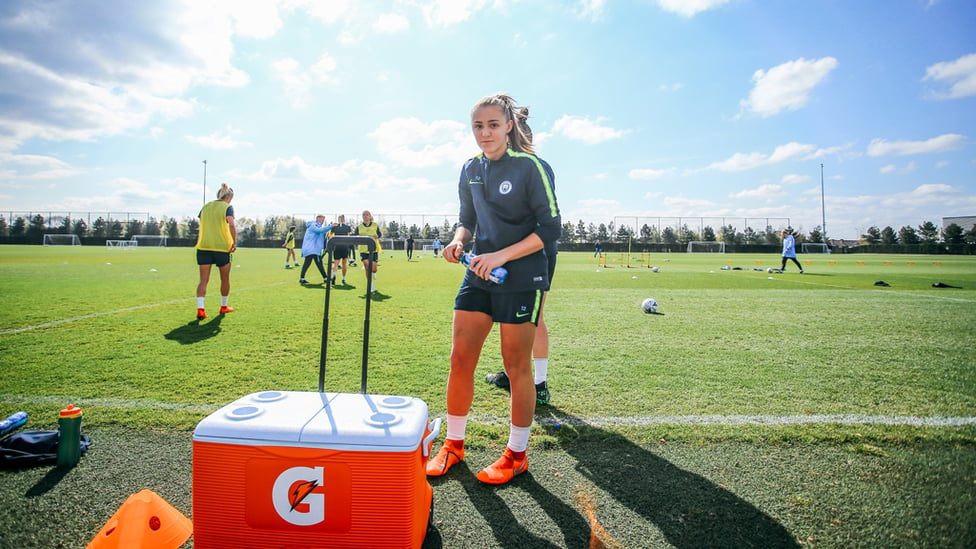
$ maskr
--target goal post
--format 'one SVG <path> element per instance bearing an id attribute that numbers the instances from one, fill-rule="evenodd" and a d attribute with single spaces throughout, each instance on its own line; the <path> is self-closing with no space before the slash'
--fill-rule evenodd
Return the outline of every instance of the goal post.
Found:
<path id="1" fill-rule="evenodd" d="M 152 247 L 167 247 L 167 236 L 163 235 L 133 235 L 130 240 L 138 247 L 143 247 L 147 246 Z"/>
<path id="2" fill-rule="evenodd" d="M 725 242 L 709 241 L 689 241 L 687 249 L 687 253 L 725 253 Z"/>
<path id="3" fill-rule="evenodd" d="M 54 245 L 59 246 L 65 245 L 76 246 L 81 246 L 82 244 L 79 236 L 75 234 L 43 234 L 43 245 L 46 246 Z"/>
<path id="4" fill-rule="evenodd" d="M 824 243 L 816 243 L 802 242 L 801 245 L 801 253 L 806 254 L 831 253 L 828 245 Z"/>
<path id="5" fill-rule="evenodd" d="M 138 247 L 138 241 L 134 240 L 118 240 L 110 239 L 106 241 L 106 248 L 120 248 L 127 249 L 131 248 Z"/>

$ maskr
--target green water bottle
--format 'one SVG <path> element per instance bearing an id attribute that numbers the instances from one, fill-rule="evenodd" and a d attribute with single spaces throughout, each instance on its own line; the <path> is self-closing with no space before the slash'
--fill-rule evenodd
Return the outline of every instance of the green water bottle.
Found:
<path id="1" fill-rule="evenodd" d="M 68 407 L 60 411 L 58 423 L 59 433 L 57 452 L 57 467 L 73 467 L 79 463 L 81 455 L 81 432 L 82 410 L 70 404 Z"/>

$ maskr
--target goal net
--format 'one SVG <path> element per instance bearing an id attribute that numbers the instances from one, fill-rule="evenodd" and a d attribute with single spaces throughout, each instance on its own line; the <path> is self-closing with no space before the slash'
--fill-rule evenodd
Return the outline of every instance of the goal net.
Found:
<path id="1" fill-rule="evenodd" d="M 707 241 L 692 241 L 688 243 L 687 253 L 725 253 L 725 242 Z"/>
<path id="2" fill-rule="evenodd" d="M 167 247 L 167 237 L 163 235 L 133 235 L 131 238 L 135 245 L 139 247 L 149 246 L 152 247 Z"/>
<path id="3" fill-rule="evenodd" d="M 827 244 L 823 243 L 812 243 L 803 242 L 801 245 L 801 253 L 806 254 L 829 253 L 831 252 Z"/>
<path id="4" fill-rule="evenodd" d="M 43 246 L 56 245 L 60 245 L 81 246 L 82 244 L 78 235 L 74 234 L 43 234 Z"/>
<path id="5" fill-rule="evenodd" d="M 109 239 L 111 240 L 106 240 L 106 248 L 122 248 L 126 249 L 131 248 L 138 247 L 138 241 L 132 240 L 113 240 Z"/>

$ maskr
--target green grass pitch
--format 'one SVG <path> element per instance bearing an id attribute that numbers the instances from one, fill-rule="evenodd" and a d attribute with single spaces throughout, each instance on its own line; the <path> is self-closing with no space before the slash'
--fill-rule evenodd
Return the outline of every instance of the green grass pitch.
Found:
<path id="1" fill-rule="evenodd" d="M 670 466 L 695 473 L 705 486 L 739 484 L 737 496 L 785 526 L 796 544 L 816 546 L 967 546 L 976 536 L 976 450 L 976 258 L 954 256 L 800 255 L 806 272 L 767 273 L 779 265 L 779 256 L 740 254 L 608 254 L 605 264 L 588 253 L 562 253 L 545 312 L 551 335 L 550 368 L 551 406 L 539 406 L 529 450 L 559 460 L 600 463 L 607 447 L 641 454 L 646 479 Z M 185 439 L 198 421 L 220 406 L 256 390 L 316 390 L 325 288 L 314 266 L 309 272 L 310 285 L 298 285 L 299 269 L 284 270 L 284 250 L 240 249 L 234 255 L 230 304 L 237 312 L 219 316 L 218 274 L 212 276 L 206 304 L 210 319 L 195 321 L 196 270 L 193 249 L 4 246 L 0 250 L 0 415 L 27 410 L 31 428 L 55 428 L 57 410 L 70 403 L 85 408 L 84 425 L 109 440 L 127 433 L 157 432 Z M 401 251 L 382 254 L 371 318 L 369 393 L 417 396 L 429 404 L 432 416 L 443 416 L 453 301 L 463 268 L 419 251 L 409 263 Z M 365 272 L 350 268 L 347 285 L 333 288 L 326 391 L 358 392 Z M 622 547 L 695 545 L 665 518 L 625 503 L 641 495 L 595 483 L 594 498 L 608 509 L 603 525 Z M 508 394 L 478 381 L 468 440 L 473 453 L 495 454 L 507 437 Z M 864 490 L 849 486 L 800 490 L 814 469 L 843 475 L 848 467 L 873 469 L 886 487 L 899 484 L 885 475 L 899 475 L 923 494 Z M 476 486 L 435 483 L 435 501 L 470 501 Z M 502 368 L 496 330 L 487 341 L 477 379 Z M 505 546 L 502 530 L 488 528 L 488 544 L 459 544 L 453 528 L 440 525 L 444 546 Z M 583 478 L 554 497 L 576 510 Z M 548 546 L 574 546 L 559 537 L 572 528 L 556 521 Z M 877 516 L 900 517 L 905 531 L 879 526 Z M 654 296 L 662 314 L 644 315 L 639 303 Z M 838 525 L 821 524 L 826 509 L 838 509 Z M 941 502 L 951 479 L 957 503 Z M 89 538 L 107 516 L 89 519 Z M 690 501 L 687 506 L 706 514 L 709 503 Z M 16 523 L 0 512 L 0 532 Z M 476 511 L 471 528 L 486 529 L 481 519 Z M 793 472 L 780 459 L 803 465 Z M 949 470 L 951 478 L 926 484 Z M 23 500 L 23 491 L 4 495 Z M 937 281 L 957 288 L 934 288 Z M 590 531 L 586 519 L 575 526 Z"/>

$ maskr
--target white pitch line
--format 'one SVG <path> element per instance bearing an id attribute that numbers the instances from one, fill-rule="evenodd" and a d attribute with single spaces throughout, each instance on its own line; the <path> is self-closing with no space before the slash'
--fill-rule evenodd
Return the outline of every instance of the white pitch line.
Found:
<path id="1" fill-rule="evenodd" d="M 33 325 L 16 328 L 0 329 L 0 336 L 25 332 L 98 317 L 123 313 L 144 309 L 152 308 L 180 303 L 193 300 L 195 298 L 182 298 L 172 300 L 123 308 L 109 311 L 98 312 L 61 319 Z M 286 284 L 286 282 L 277 282 L 275 283 L 238 289 L 233 290 L 236 292 L 240 292 Z"/>
<path id="2" fill-rule="evenodd" d="M 599 427 L 619 427 L 623 426 L 642 427 L 661 425 L 799 425 L 820 424 L 873 425 L 936 427 L 958 427 L 976 424 L 976 417 L 946 416 L 887 416 L 854 414 L 810 415 L 729 415 L 708 414 L 704 415 L 613 416 L 594 416 L 588 417 L 566 416 L 549 416 L 536 418 L 536 424 L 551 426 L 557 423 L 569 425 Z M 0 394 L 0 403 L 14 405 L 27 403 L 59 405 L 69 402 L 80 407 L 97 407 L 131 409 L 154 409 L 161 410 L 212 413 L 225 404 L 184 403 L 166 402 L 148 399 L 78 398 L 63 396 L 35 396 L 8 394 Z M 511 420 L 508 416 L 481 415 L 470 417 L 475 421 L 485 424 L 507 425 Z"/>

